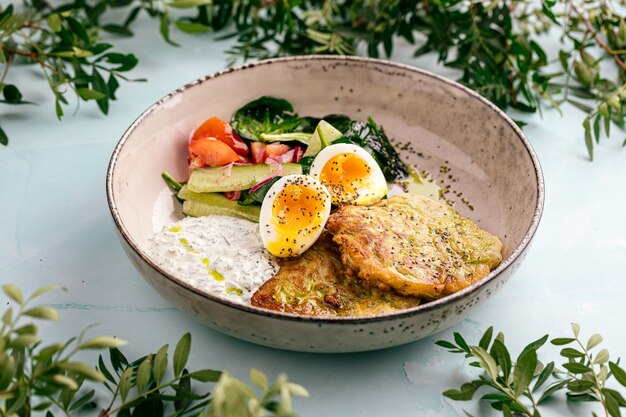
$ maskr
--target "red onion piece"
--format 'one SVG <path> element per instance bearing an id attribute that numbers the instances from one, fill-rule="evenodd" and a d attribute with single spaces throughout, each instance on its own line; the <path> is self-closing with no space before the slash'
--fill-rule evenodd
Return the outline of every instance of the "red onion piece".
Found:
<path id="1" fill-rule="evenodd" d="M 301 160 L 305 152 L 303 147 L 302 147 L 298 145 L 294 147 L 294 152 L 293 157 L 291 162 L 297 163 L 300 159 Z"/>
<path id="2" fill-rule="evenodd" d="M 241 191 L 232 191 L 228 192 L 225 192 L 224 194 L 226 198 L 230 200 L 235 201 L 239 200 L 239 199 L 241 195 Z"/>
<path id="3" fill-rule="evenodd" d="M 268 183 L 278 176 L 279 175 L 273 175 L 269 177 L 255 185 L 249 190 L 249 193 L 253 193 L 255 192 L 264 185 Z"/>

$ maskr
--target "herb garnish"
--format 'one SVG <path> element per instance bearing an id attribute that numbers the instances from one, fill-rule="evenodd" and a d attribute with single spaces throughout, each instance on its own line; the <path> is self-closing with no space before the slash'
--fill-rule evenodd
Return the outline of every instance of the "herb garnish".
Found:
<path id="1" fill-rule="evenodd" d="M 308 396 L 307 390 L 293 383 L 282 373 L 271 386 L 265 374 L 253 368 L 250 372 L 250 379 L 256 390 L 225 372 L 208 369 L 189 371 L 186 367 L 191 347 L 191 335 L 187 332 L 178 342 L 170 359 L 168 345 L 164 345 L 157 351 L 130 362 L 118 348 L 126 344 L 124 340 L 112 337 L 86 337 L 86 330 L 64 343 L 44 344 L 37 334 L 37 326 L 31 322 L 24 323 L 24 319 L 58 320 L 60 314 L 52 307 L 41 305 L 30 307 L 29 303 L 46 292 L 60 288 L 56 286 L 43 287 L 26 299 L 20 289 L 12 284 L 2 285 L 2 291 L 17 305 L 4 311 L 0 333 L 0 415 L 29 417 L 35 413 L 45 413 L 46 417 L 52 417 L 58 412 L 67 417 L 87 411 L 95 412 L 100 417 L 161 417 L 168 415 L 183 417 L 295 417 L 291 405 L 291 396 Z M 75 355 L 84 350 L 108 350 L 107 358 L 100 355 L 96 366 L 75 360 Z M 107 401 L 99 404 L 94 384 L 102 385 L 111 395 Z M 216 383 L 212 393 L 198 390 L 199 384 Z"/>
<path id="2" fill-rule="evenodd" d="M 469 345 L 459 333 L 454 332 L 454 343 L 449 341 L 439 341 L 435 343 L 453 353 L 459 353 L 470 359 L 470 366 L 483 369 L 484 373 L 476 379 L 463 384 L 459 389 L 446 390 L 443 395 L 453 400 L 464 401 L 471 400 L 478 391 L 482 391 L 481 399 L 486 401 L 495 409 L 501 411 L 504 417 L 522 416 L 531 417 L 540 417 L 540 405 L 559 391 L 565 390 L 568 401 L 598 402 L 602 407 L 606 417 L 621 417 L 620 407 L 626 407 L 626 402 L 621 393 L 609 387 L 608 383 L 612 377 L 622 386 L 626 388 L 626 372 L 619 365 L 620 360 L 611 361 L 608 349 L 596 349 L 603 339 L 600 335 L 594 334 L 585 343 L 580 337 L 580 326 L 573 322 L 572 327 L 573 337 L 552 338 L 551 343 L 556 346 L 568 346 L 561 349 L 560 354 L 566 361 L 560 367 L 551 362 L 544 364 L 539 361 L 537 351 L 545 344 L 550 336 L 546 335 L 526 346 L 514 362 L 505 344 L 504 335 L 500 333 L 493 338 L 493 327 L 488 328 L 477 345 Z"/>

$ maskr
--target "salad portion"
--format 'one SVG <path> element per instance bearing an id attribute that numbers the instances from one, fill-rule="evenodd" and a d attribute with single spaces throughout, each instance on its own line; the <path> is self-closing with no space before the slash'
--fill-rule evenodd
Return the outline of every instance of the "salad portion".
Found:
<path id="1" fill-rule="evenodd" d="M 403 163 L 382 128 L 371 117 L 365 122 L 351 120 L 348 116 L 332 114 L 321 118 L 298 115 L 289 101 L 276 97 L 264 96 L 247 104 L 235 112 L 229 122 L 213 116 L 206 120 L 190 134 L 188 145 L 189 179 L 185 182 L 179 182 L 166 173 L 162 176 L 174 190 L 186 216 L 223 215 L 237 217 L 261 223 L 260 230 L 264 245 L 273 256 L 287 257 L 300 255 L 318 239 L 331 212 L 331 208 L 350 204 L 371 206 L 388 194 L 388 182 L 402 183 L 410 180 L 414 184 L 422 182 L 422 178 Z"/>

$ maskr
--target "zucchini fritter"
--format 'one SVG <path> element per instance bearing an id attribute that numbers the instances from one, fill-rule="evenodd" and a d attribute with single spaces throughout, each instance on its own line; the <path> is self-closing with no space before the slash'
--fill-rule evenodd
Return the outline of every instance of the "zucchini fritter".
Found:
<path id="1" fill-rule="evenodd" d="M 373 206 L 343 206 L 330 216 L 326 228 L 334 235 L 333 240 L 339 244 L 343 264 L 364 283 L 386 291 L 392 289 L 403 295 L 434 299 L 456 292 L 472 284 L 485 276 L 502 261 L 502 243 L 497 237 L 479 228 L 476 224 L 460 215 L 446 204 L 415 194 L 403 194 L 392 197 Z"/>
<path id="2" fill-rule="evenodd" d="M 277 311 L 316 316 L 362 316 L 387 313 L 416 306 L 421 302 L 419 298 L 402 296 L 391 291 L 382 291 L 366 284 L 353 277 L 344 274 L 345 269 L 341 262 L 337 246 L 332 240 L 331 236 L 325 232 L 316 243 L 301 256 L 287 259 L 278 259 L 280 270 L 276 275 L 261 286 L 253 296 L 251 301 L 252 305 Z"/>

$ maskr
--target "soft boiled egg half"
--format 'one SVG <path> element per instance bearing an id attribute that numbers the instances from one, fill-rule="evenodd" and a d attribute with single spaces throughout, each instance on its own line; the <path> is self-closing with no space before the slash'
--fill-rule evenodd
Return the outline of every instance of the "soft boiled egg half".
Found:
<path id="1" fill-rule="evenodd" d="M 331 206 L 331 197 L 327 189 L 318 181 L 307 175 L 288 175 L 275 182 L 267 193 L 262 204 L 259 221 L 261 238 L 265 246 L 272 255 L 279 257 L 290 257 L 299 255 L 306 251 L 318 238 L 322 232 L 330 214 Z"/>
<path id="2" fill-rule="evenodd" d="M 338 206 L 351 204 L 356 205 L 370 205 L 382 199 L 388 192 L 387 182 L 378 164 L 368 152 L 359 146 L 348 144 L 334 144 L 322 149 L 315 158 L 311 166 L 310 175 L 326 187 L 330 192 L 333 204 Z"/>

